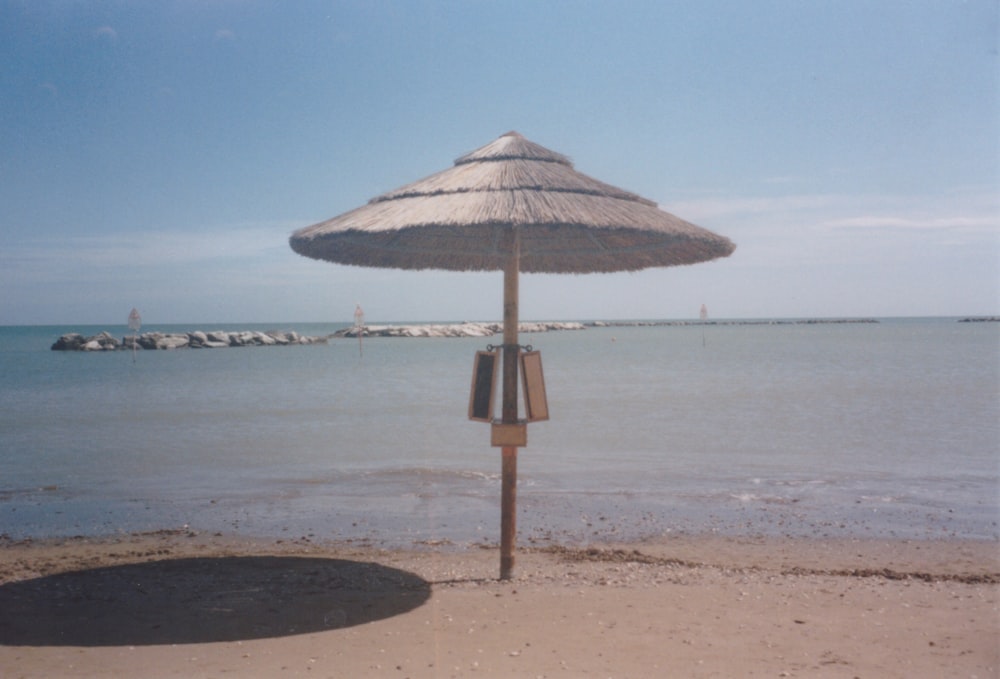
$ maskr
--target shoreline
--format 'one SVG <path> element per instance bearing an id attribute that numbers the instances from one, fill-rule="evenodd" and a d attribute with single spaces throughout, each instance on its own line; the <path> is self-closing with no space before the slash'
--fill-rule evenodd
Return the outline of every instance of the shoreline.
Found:
<path id="1" fill-rule="evenodd" d="M 604 540 L 586 543 L 549 541 L 544 544 L 519 544 L 516 552 L 532 559 L 545 556 L 577 562 L 612 563 L 632 562 L 641 564 L 727 570 L 777 571 L 780 575 L 805 574 L 898 580 L 946 581 L 1000 585 L 1000 540 L 955 537 L 918 539 L 902 538 L 816 537 L 716 534 L 712 533 L 679 533 L 629 541 Z M 483 554 L 497 554 L 500 546 L 488 543 L 416 542 L 409 546 L 393 546 L 362 539 L 327 539 L 305 536 L 295 538 L 200 531 L 185 527 L 103 535 L 14 539 L 0 535 L 0 586 L 23 577 L 18 568 L 57 555 L 63 565 L 37 573 L 60 572 L 93 562 L 126 563 L 173 555 L 209 554 L 214 556 L 294 554 L 361 555 L 392 561 L 431 558 L 479 563 Z M 126 552 L 119 551 L 124 545 L 132 548 Z"/>
<path id="2" fill-rule="evenodd" d="M 743 538 L 706 535 L 673 536 L 628 544 L 520 548 L 513 581 L 497 581 L 498 551 L 493 547 L 388 549 L 306 539 L 280 540 L 168 530 L 99 538 L 3 541 L 0 553 L 0 666 L 14 669 L 14 676 L 207 677 L 233 672 L 245 676 L 503 677 L 508 676 L 760 676 L 887 677 L 994 676 L 1000 667 L 996 636 L 1000 629 L 1000 546 L 996 541 Z"/>

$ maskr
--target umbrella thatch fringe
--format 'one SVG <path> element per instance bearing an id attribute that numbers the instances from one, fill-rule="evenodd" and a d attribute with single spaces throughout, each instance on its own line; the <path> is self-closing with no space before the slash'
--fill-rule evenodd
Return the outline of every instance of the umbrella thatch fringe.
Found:
<path id="1" fill-rule="evenodd" d="M 456 160 L 456 166 L 372 199 L 368 204 L 334 218 L 294 232 L 290 240 L 293 250 L 306 256 L 346 264 L 409 269 L 502 270 L 511 252 L 515 228 L 520 234 L 520 270 L 527 272 L 606 272 L 688 264 L 728 256 L 735 248 L 732 242 L 658 208 L 653 202 L 575 171 L 568 159 L 510 132 L 491 143 Z"/>
<path id="2" fill-rule="evenodd" d="M 370 231 L 348 230 L 318 238 L 301 237 L 291 239 L 292 248 L 303 255 L 338 263 L 387 268 L 483 271 L 502 270 L 509 256 L 509 249 L 502 245 L 511 241 L 512 227 L 505 225 L 484 225 L 480 227 L 410 227 L 394 231 Z M 656 266 L 676 266 L 711 260 L 731 253 L 733 245 L 727 241 L 713 242 L 688 236 L 647 232 L 639 242 L 636 232 L 622 229 L 597 229 L 576 225 L 552 225 L 522 230 L 520 270 L 524 272 L 578 273 L 635 270 Z M 484 240 L 494 244 L 488 251 L 479 246 Z M 594 253 L 596 243 L 601 253 Z"/>

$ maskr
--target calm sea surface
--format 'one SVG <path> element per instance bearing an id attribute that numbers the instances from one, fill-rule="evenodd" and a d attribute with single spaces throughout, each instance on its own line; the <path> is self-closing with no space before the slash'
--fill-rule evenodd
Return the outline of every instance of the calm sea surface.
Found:
<path id="1" fill-rule="evenodd" d="M 805 324 L 595 328 L 521 336 L 542 353 L 551 420 L 529 425 L 528 446 L 519 453 L 518 526 L 520 544 L 638 539 L 678 532 L 810 536 L 1000 539 L 1000 324 L 939 319 L 883 319 L 877 324 Z M 499 532 L 499 449 L 489 447 L 489 426 L 466 420 L 473 357 L 490 339 L 366 339 L 362 359 L 356 340 L 333 340 L 328 345 L 160 351 L 99 353 L 50 352 L 49 347 L 64 332 L 129 334 L 124 327 L 0 327 L 0 533 L 12 538 L 106 534 L 175 528 L 293 538 L 361 540 L 384 545 L 496 543 Z M 313 335 L 332 333 L 339 325 L 144 326 L 146 330 L 283 329 Z"/>

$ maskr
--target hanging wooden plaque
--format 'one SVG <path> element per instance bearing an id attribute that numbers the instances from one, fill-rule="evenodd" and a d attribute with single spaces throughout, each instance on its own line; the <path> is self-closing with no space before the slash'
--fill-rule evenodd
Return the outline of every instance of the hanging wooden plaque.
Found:
<path id="1" fill-rule="evenodd" d="M 549 415 L 540 352 L 535 351 L 521 353 L 520 358 L 522 380 L 527 421 L 531 422 L 549 420 Z"/>
<path id="2" fill-rule="evenodd" d="M 499 362 L 499 351 L 478 351 L 475 358 L 469 402 L 468 416 L 470 420 L 492 422 L 494 409 L 495 385 Z"/>

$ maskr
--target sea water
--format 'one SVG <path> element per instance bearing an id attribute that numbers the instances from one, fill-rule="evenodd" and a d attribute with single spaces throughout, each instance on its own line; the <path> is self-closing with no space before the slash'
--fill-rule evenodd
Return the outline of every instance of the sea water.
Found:
<path id="1" fill-rule="evenodd" d="M 783 323 L 610 327 L 521 335 L 521 342 L 541 351 L 551 420 L 528 425 L 528 445 L 519 451 L 518 530 L 520 543 L 636 540 L 678 533 L 883 538 L 1000 538 L 1000 324 L 938 319 L 881 319 L 876 323 Z M 496 544 L 499 533 L 500 450 L 490 446 L 490 425 L 466 419 L 474 353 L 501 338 L 393 338 L 335 339 L 322 345 L 98 353 L 54 352 L 48 348 L 64 332 L 129 334 L 124 327 L 1 327 L 0 340 L 0 534 L 15 539 L 177 529 L 300 539 L 365 541 L 387 546 Z M 339 326 L 301 324 L 142 328 L 146 330 L 282 329 L 323 336 Z"/>

